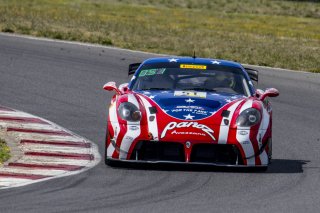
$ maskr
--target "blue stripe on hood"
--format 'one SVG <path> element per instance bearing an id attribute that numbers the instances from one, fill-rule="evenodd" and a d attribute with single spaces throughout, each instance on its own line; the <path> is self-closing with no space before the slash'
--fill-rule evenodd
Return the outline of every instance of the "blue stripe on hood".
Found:
<path id="1" fill-rule="evenodd" d="M 135 91 L 138 93 L 147 96 L 157 103 L 166 113 L 176 118 L 186 120 L 196 120 L 203 119 L 212 115 L 213 114 L 226 104 L 234 100 L 245 97 L 246 96 L 241 95 L 237 95 L 226 93 L 203 92 L 191 91 L 158 91 L 151 90 L 147 91 Z"/>

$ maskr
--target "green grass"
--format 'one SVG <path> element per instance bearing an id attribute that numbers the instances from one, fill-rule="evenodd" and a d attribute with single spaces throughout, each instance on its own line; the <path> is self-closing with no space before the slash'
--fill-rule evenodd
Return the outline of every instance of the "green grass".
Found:
<path id="1" fill-rule="evenodd" d="M 196 50 L 197 56 L 226 59 L 244 63 L 316 72 L 320 72 L 320 3 L 305 1 L 248 0 L 157 0 L 54 0 L 31 0 L 27 1 L 15 0 L 0 0 L 0 31 L 33 35 L 58 39 L 89 42 L 151 52 L 187 56 Z"/>
<path id="2" fill-rule="evenodd" d="M 9 147 L 6 144 L 4 140 L 0 139 L 0 165 L 4 162 L 8 160 L 10 157 L 10 151 Z"/>

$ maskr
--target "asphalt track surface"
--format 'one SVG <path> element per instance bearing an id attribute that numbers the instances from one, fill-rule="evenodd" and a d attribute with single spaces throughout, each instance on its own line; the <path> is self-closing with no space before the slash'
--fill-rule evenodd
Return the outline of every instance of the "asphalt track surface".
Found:
<path id="1" fill-rule="evenodd" d="M 218 170 L 207 168 L 200 170 L 185 169 L 176 171 L 174 168 L 148 169 L 120 168 L 116 169 L 105 166 L 102 162 L 94 168 L 81 174 L 34 184 L 24 187 L 0 190 L 0 212 L 111 212 L 261 212 L 319 212 L 320 192 L 320 109 L 320 74 L 293 72 L 260 68 L 260 77 L 259 88 L 274 87 L 279 89 L 281 96 L 272 100 L 274 112 L 273 129 L 273 153 L 274 161 L 267 172 L 260 173 Z M 154 55 L 115 49 L 26 39 L 0 35 L 0 104 L 41 116 L 95 142 L 103 155 L 106 120 L 106 111 L 111 95 L 101 89 L 104 83 L 113 80 L 119 84 L 128 80 L 127 67 L 129 63 L 138 62 Z"/>

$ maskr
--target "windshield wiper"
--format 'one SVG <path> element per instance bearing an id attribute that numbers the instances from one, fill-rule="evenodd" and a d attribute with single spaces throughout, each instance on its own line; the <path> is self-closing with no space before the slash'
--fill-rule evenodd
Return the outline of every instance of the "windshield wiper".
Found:
<path id="1" fill-rule="evenodd" d="M 143 88 L 145 89 L 140 89 L 143 90 L 173 90 L 170 88 Z"/>
<path id="2" fill-rule="evenodd" d="M 194 90 L 205 91 L 216 92 L 216 90 L 215 89 L 203 88 L 196 87 L 192 88 L 184 88 L 180 90 Z"/>

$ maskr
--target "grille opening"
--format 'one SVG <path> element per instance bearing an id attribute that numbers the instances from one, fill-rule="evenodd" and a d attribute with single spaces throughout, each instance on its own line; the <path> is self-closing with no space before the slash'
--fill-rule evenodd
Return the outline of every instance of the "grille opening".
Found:
<path id="1" fill-rule="evenodd" d="M 243 163 L 241 157 L 241 156 L 237 147 L 233 145 L 219 144 L 195 144 L 192 149 L 190 160 L 190 162 L 212 163 L 220 164 L 235 165 L 242 165 Z"/>
<path id="2" fill-rule="evenodd" d="M 184 152 L 184 147 L 182 144 L 173 142 L 140 141 L 141 142 L 138 142 L 133 151 L 131 155 L 131 160 L 157 161 L 172 161 L 183 162 L 185 161 Z"/>

